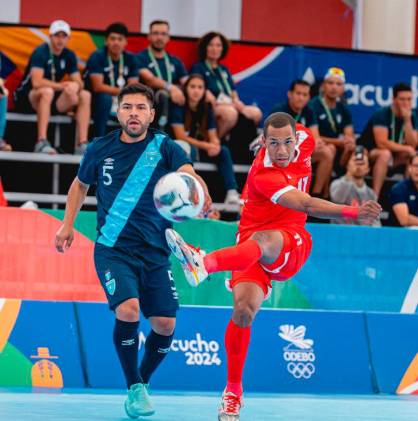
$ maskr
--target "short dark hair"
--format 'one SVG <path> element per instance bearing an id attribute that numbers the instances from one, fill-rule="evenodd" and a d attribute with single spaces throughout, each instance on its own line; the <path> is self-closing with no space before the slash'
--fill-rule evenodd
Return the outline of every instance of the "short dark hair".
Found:
<path id="1" fill-rule="evenodd" d="M 398 94 L 399 93 L 405 91 L 413 92 L 412 91 L 411 87 L 409 84 L 402 82 L 394 85 L 392 89 L 393 89 L 393 97 L 396 98 Z"/>
<path id="2" fill-rule="evenodd" d="M 296 86 L 296 85 L 300 85 L 305 86 L 311 88 L 311 85 L 306 81 L 302 79 L 297 79 L 293 81 L 292 81 L 289 87 L 289 91 L 294 91 Z"/>
<path id="3" fill-rule="evenodd" d="M 264 137 L 268 136 L 267 135 L 267 130 L 269 126 L 276 128 L 281 128 L 290 125 L 294 134 L 296 134 L 296 122 L 294 118 L 290 115 L 284 112 L 277 112 L 268 116 L 264 123 L 263 132 Z"/>
<path id="4" fill-rule="evenodd" d="M 150 107 L 153 108 L 154 106 L 154 94 L 152 89 L 145 85 L 140 83 L 136 83 L 128 85 L 127 85 L 123 88 L 122 89 L 118 95 L 118 101 L 119 105 L 122 101 L 125 95 L 134 94 L 141 94 L 147 98 L 150 104 Z"/>
<path id="5" fill-rule="evenodd" d="M 412 164 L 414 160 L 414 159 L 418 157 L 418 153 L 417 153 L 414 155 L 409 157 L 409 159 L 408 164 L 411 165 L 412 165 Z"/>
<path id="6" fill-rule="evenodd" d="M 220 38 L 223 47 L 222 52 L 220 59 L 222 59 L 226 56 L 230 46 L 230 42 L 223 34 L 219 32 L 212 31 L 203 35 L 198 41 L 198 53 L 200 60 L 205 60 L 207 55 L 207 45 L 211 42 L 213 38 L 218 37 Z"/>
<path id="7" fill-rule="evenodd" d="M 163 24 L 168 26 L 169 29 L 170 27 L 169 22 L 164 20 L 156 20 L 152 21 L 149 25 L 149 30 L 151 33 L 152 27 L 152 26 L 156 25 L 160 25 Z"/>
<path id="8" fill-rule="evenodd" d="M 106 38 L 112 33 L 114 33 L 122 35 L 125 37 L 129 36 L 128 35 L 128 30 L 127 26 L 123 23 L 119 22 L 116 22 L 111 24 L 106 28 L 105 33 L 105 38 Z"/>

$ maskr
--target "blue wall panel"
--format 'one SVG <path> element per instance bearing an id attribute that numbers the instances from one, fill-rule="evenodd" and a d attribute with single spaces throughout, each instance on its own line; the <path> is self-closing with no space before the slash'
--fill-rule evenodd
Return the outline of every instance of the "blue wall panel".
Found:
<path id="1" fill-rule="evenodd" d="M 418 353 L 418 315 L 367 313 L 367 324 L 372 358 L 378 386 L 380 392 L 389 393 L 395 393 L 405 373 Z M 416 365 L 413 377 L 416 383 L 415 393 L 418 394 L 418 365 Z M 409 386 L 414 384 L 410 382 Z"/>
<path id="2" fill-rule="evenodd" d="M 305 311 L 261 310 L 255 321 L 245 375 L 245 388 L 249 391 L 316 393 L 371 393 L 372 389 L 364 321 L 362 313 L 344 313 Z M 176 333 L 171 352 L 151 381 L 153 389 L 164 389 L 221 391 L 225 384 L 226 366 L 224 347 L 224 332 L 231 315 L 231 309 L 195 307 L 183 307 L 178 314 Z M 123 377 L 112 342 L 113 317 L 104 304 L 77 304 L 81 325 L 81 333 L 86 356 L 88 377 L 91 387 L 124 387 Z M 140 338 L 140 359 L 149 326 L 146 321 L 141 321 Z M 284 334 L 285 339 L 278 334 Z"/>

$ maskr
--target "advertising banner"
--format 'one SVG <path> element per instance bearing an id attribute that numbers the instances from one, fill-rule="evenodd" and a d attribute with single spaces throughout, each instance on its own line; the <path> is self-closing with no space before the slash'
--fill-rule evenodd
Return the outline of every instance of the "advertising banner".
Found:
<path id="1" fill-rule="evenodd" d="M 266 310 L 259 313 L 254 324 L 244 380 L 247 390 L 271 392 L 312 393 L 373 393 L 369 365 L 370 367 L 364 324 L 364 315 L 360 313 L 307 311 Z"/>
<path id="2" fill-rule="evenodd" d="M 12 299 L 0 299 L 0 386 L 22 386 L 38 388 L 50 388 L 59 389 L 65 387 L 84 387 L 85 385 L 81 367 L 78 331 L 73 309 L 73 303 L 62 303 L 31 301 L 24 301 Z"/>
<path id="3" fill-rule="evenodd" d="M 377 108 L 391 104 L 392 86 L 399 82 L 405 82 L 411 85 L 413 92 L 413 106 L 416 107 L 418 94 L 418 75 L 417 58 L 413 56 L 404 56 L 391 54 L 305 47 L 301 46 L 287 46 L 273 48 L 264 58 L 260 59 L 245 71 L 234 75 L 238 82 L 238 89 L 243 100 L 249 102 L 256 102 L 261 106 L 266 116 L 272 108 L 274 103 L 285 101 L 287 89 L 293 80 L 301 78 L 306 80 L 310 83 L 317 84 L 322 80 L 328 68 L 336 66 L 342 68 L 345 72 L 346 77 L 345 96 L 353 117 L 354 126 L 357 133 L 362 131 L 371 115 Z M 247 46 L 249 57 L 253 52 L 250 47 L 257 48 L 253 46 Z"/>
<path id="4" fill-rule="evenodd" d="M 410 394 L 418 395 L 418 315 L 389 314 L 367 313 L 367 326 L 372 360 L 379 392 L 385 393 Z"/>
<path id="5" fill-rule="evenodd" d="M 342 313 L 303 311 L 261 310 L 254 323 L 250 348 L 244 376 L 245 390 L 257 392 L 334 393 L 372 393 L 372 388 L 363 314 L 357 313 Z M 151 384 L 152 389 L 207 391 L 221 391 L 225 385 L 226 373 L 226 363 L 224 347 L 224 332 L 231 315 L 231 309 L 200 307 L 182 307 L 178 314 L 176 331 L 170 353 L 152 379 Z M 121 369 L 112 343 L 113 317 L 104 304 L 77 304 L 89 383 L 93 387 L 125 387 Z M 141 321 L 139 337 L 140 359 L 149 329 L 149 322 Z"/>

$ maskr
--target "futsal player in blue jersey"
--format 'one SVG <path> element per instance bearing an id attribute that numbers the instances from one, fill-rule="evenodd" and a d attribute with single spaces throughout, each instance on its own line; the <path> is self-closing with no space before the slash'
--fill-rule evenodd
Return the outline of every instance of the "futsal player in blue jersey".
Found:
<path id="1" fill-rule="evenodd" d="M 94 257 L 97 273 L 106 294 L 110 307 L 116 315 L 113 337 L 115 347 L 128 385 L 128 396 L 125 402 L 125 409 L 128 416 L 135 418 L 154 414 L 154 409 L 149 397 L 148 388 L 150 377 L 170 350 L 178 307 L 178 298 L 170 269 L 169 252 L 164 232 L 171 224 L 160 216 L 153 203 L 153 190 L 158 180 L 168 172 L 181 171 L 191 174 L 201 182 L 206 194 L 205 209 L 210 207 L 210 199 L 206 185 L 194 171 L 190 161 L 180 147 L 163 133 L 149 128 L 155 114 L 153 91 L 141 83 L 124 87 L 118 97 L 118 108 L 117 115 L 121 128 L 103 137 L 96 138 L 90 143 L 82 160 L 78 173 L 69 190 L 64 220 L 56 235 L 55 244 L 58 251 L 63 252 L 70 247 L 73 240 L 73 227 L 76 216 L 86 196 L 90 184 L 96 184 L 97 208 L 97 226 L 98 234 L 95 246 Z M 138 369 L 138 332 L 140 307 L 144 317 L 149 318 L 152 329 L 146 340 L 144 357 Z"/>

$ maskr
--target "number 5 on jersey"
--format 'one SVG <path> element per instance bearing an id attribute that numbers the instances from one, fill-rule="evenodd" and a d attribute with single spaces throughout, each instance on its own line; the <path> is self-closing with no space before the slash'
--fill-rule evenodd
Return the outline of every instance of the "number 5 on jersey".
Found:
<path id="1" fill-rule="evenodd" d="M 103 184 L 107 186 L 111 184 L 112 182 L 112 177 L 110 173 L 110 170 L 113 170 L 113 165 L 103 165 Z"/>

